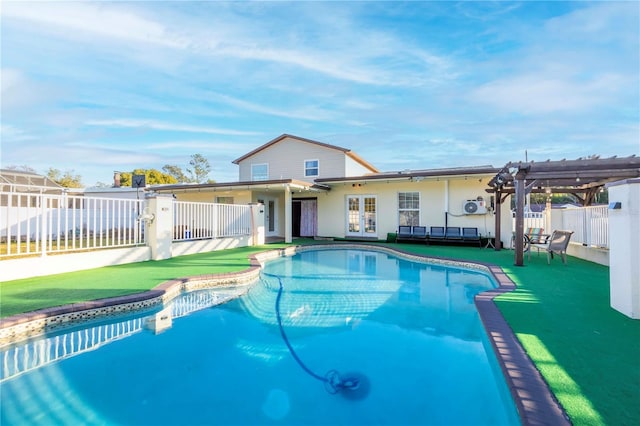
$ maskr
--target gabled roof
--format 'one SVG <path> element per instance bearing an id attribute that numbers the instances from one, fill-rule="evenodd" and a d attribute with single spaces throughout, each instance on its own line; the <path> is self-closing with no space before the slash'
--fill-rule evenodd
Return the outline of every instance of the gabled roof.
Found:
<path id="1" fill-rule="evenodd" d="M 337 146 L 316 141 L 289 134 L 283 134 L 248 153 L 236 159 L 232 163 L 236 164 L 275 144 L 287 138 L 295 139 L 304 142 L 320 146 L 331 149 L 340 151 L 374 173 L 379 173 L 378 169 L 373 166 L 351 150 Z"/>

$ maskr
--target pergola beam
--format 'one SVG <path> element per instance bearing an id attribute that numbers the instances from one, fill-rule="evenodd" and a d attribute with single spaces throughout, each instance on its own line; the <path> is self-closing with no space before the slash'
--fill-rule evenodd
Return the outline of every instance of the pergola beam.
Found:
<path id="1" fill-rule="evenodd" d="M 522 266 L 524 257 L 524 204 L 526 193 L 570 193 L 577 197 L 584 206 L 590 205 L 594 200 L 599 190 L 607 183 L 624 179 L 640 177 L 640 157 L 632 156 L 621 158 L 614 157 L 605 159 L 597 157 L 584 159 L 537 162 L 511 162 L 506 165 L 489 182 L 488 193 L 496 193 L 496 229 L 500 227 L 499 207 L 509 195 L 516 194 L 515 265 Z"/>

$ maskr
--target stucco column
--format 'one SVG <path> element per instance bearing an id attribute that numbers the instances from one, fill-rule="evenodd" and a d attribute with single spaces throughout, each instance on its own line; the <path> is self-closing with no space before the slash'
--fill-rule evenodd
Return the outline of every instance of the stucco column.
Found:
<path id="1" fill-rule="evenodd" d="M 284 196 L 285 204 L 284 208 L 285 228 L 285 243 L 292 243 L 292 196 L 290 187 L 287 183 L 285 186 Z"/>
<path id="2" fill-rule="evenodd" d="M 147 245 L 151 248 L 151 260 L 158 260 L 167 259 L 172 257 L 171 253 L 173 221 L 173 197 L 169 194 L 154 194 L 147 196 L 145 211 L 140 220 L 145 220 L 145 229 Z"/>
<path id="3" fill-rule="evenodd" d="M 640 179 L 629 179 L 624 181 L 615 182 L 607 185 L 609 193 L 609 241 L 610 291 L 611 306 L 631 318 L 640 319 Z"/>
<path id="4" fill-rule="evenodd" d="M 265 228 L 264 223 L 265 221 L 264 204 L 260 203 L 250 203 L 251 208 L 252 220 L 251 227 L 252 225 L 252 238 L 251 245 L 265 245 Z"/>

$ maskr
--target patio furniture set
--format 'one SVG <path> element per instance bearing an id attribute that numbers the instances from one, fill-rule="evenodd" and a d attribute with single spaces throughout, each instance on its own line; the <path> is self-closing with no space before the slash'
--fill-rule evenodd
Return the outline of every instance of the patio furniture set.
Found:
<path id="1" fill-rule="evenodd" d="M 489 246 L 491 242 L 491 238 L 482 236 L 478 233 L 478 229 L 474 227 L 452 227 L 432 226 L 427 233 L 427 226 L 399 226 L 396 241 L 400 242 L 443 243 L 466 244 L 477 245 L 482 248 L 482 243 L 486 241 L 485 247 Z M 573 231 L 554 230 L 551 234 L 544 234 L 543 228 L 528 228 L 524 234 L 525 246 L 524 251 L 528 253 L 528 259 L 530 260 L 532 248 L 539 253 L 546 250 L 548 263 L 549 265 L 554 253 L 560 255 L 564 264 L 566 264 L 566 257 L 568 245 Z M 515 241 L 515 232 L 511 242 L 512 249 Z"/>
<path id="2" fill-rule="evenodd" d="M 470 244 L 482 246 L 482 238 L 476 227 L 452 227 L 432 226 L 427 233 L 427 226 L 399 226 L 397 237 L 397 242 L 423 242 L 427 244 L 434 243 L 443 243 Z"/>

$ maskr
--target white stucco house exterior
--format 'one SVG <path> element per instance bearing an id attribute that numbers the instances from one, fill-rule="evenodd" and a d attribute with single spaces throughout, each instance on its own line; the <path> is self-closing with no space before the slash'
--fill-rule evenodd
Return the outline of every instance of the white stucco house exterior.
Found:
<path id="1" fill-rule="evenodd" d="M 489 166 L 383 172 L 349 149 L 288 134 L 283 134 L 233 161 L 239 168 L 238 181 L 212 184 L 188 184 L 155 186 L 150 189 L 160 193 L 172 193 L 177 200 L 243 204 L 252 203 L 264 203 L 266 237 L 279 237 L 289 242 L 295 237 L 326 237 L 356 239 L 386 239 L 388 233 L 395 233 L 400 225 L 477 227 L 483 236 L 495 236 L 495 221 L 492 208 L 493 201 L 486 191 L 487 183 L 501 169 Z M 510 235 L 511 222 L 508 217 L 504 225 L 505 235 Z"/>

